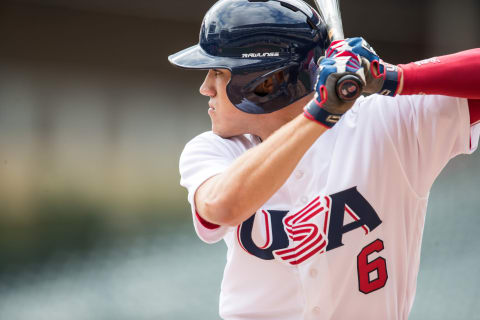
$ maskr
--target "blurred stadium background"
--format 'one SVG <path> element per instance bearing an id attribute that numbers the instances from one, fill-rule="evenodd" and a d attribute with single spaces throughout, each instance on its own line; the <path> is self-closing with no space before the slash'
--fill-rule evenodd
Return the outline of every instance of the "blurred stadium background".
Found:
<path id="1" fill-rule="evenodd" d="M 222 243 L 211 246 L 203 245 L 194 234 L 185 192 L 179 185 L 178 158 L 185 143 L 195 135 L 209 129 L 206 101 L 197 91 L 205 73 L 177 70 L 168 64 L 166 56 L 196 42 L 202 17 L 214 1 L 92 0 L 3 0 L 0 4 L 0 319 L 216 319 L 219 289 L 226 249 Z M 479 152 L 471 156 L 462 156 L 450 162 L 433 187 L 426 223 L 417 295 L 411 319 L 480 319 L 480 257 L 478 233 L 480 226 L 480 156 Z M 368 1 L 341 0 L 345 36 L 365 36 L 384 60 L 394 63 L 402 63 L 480 46 L 480 4 L 478 0 Z"/>

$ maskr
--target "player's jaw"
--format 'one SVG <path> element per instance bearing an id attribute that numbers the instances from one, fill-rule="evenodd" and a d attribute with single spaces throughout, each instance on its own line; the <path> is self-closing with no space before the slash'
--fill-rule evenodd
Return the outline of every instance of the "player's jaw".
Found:
<path id="1" fill-rule="evenodd" d="M 241 111 L 234 106 L 229 99 L 226 91 L 226 87 L 230 80 L 231 74 L 229 70 L 223 69 L 210 69 L 207 74 L 206 77 L 199 90 L 201 94 L 210 98 L 208 105 L 208 113 L 211 119 L 212 125 L 212 131 L 218 135 L 225 138 L 237 135 L 248 133 L 248 121 L 253 116 Z"/>

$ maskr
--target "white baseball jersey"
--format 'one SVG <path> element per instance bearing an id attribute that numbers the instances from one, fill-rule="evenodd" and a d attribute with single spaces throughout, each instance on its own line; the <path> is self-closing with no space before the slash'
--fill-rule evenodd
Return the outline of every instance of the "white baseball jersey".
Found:
<path id="1" fill-rule="evenodd" d="M 215 226 L 204 221 L 195 213 L 194 193 L 206 179 L 223 171 L 240 155 L 260 142 L 257 137 L 246 135 L 224 140 L 209 131 L 197 136 L 186 145 L 180 160 L 181 184 L 187 188 L 197 234 L 204 242 L 213 243 L 223 239 L 228 246 L 227 259 L 220 293 L 220 316 L 229 320 L 253 319 L 297 320 L 302 319 L 333 319 L 337 320 L 358 319 L 407 319 L 414 300 L 424 222 L 429 191 L 436 177 L 451 158 L 462 153 L 470 153 L 476 149 L 480 132 L 480 125 L 471 125 L 467 100 L 440 96 L 400 96 L 395 98 L 374 95 L 357 100 L 353 107 L 333 128 L 322 135 L 306 153 L 284 185 L 250 218 L 237 227 Z"/>

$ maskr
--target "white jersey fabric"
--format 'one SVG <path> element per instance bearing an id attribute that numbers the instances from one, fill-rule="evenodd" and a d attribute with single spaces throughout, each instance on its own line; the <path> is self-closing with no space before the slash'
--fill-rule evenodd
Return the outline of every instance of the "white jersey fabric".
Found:
<path id="1" fill-rule="evenodd" d="M 477 147 L 480 130 L 479 123 L 471 127 L 467 100 L 442 96 L 399 96 L 394 98 L 374 95 L 367 98 L 359 98 L 352 109 L 330 130 L 323 134 L 306 153 L 285 184 L 248 220 L 238 227 L 219 227 L 200 221 L 195 211 L 194 194 L 198 187 L 209 178 L 224 171 L 236 158 L 260 142 L 257 137 L 246 135 L 224 140 L 211 132 L 200 134 L 187 144 L 180 158 L 181 184 L 187 188 L 197 234 L 204 242 L 213 243 L 223 239 L 228 247 L 227 258 L 220 294 L 220 317 L 230 320 L 253 319 L 296 320 L 301 319 L 343 320 L 352 319 L 407 319 L 414 300 L 420 257 L 420 249 L 429 192 L 433 182 L 447 162 L 457 154 L 473 152 Z"/>

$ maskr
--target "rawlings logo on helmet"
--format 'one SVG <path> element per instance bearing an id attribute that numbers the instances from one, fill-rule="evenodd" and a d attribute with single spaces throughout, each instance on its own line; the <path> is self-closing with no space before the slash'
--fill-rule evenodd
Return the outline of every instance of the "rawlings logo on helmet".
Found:
<path id="1" fill-rule="evenodd" d="M 249 58 L 266 57 L 277 57 L 279 56 L 279 52 L 266 52 L 264 53 L 246 53 L 242 54 L 242 58 Z"/>

